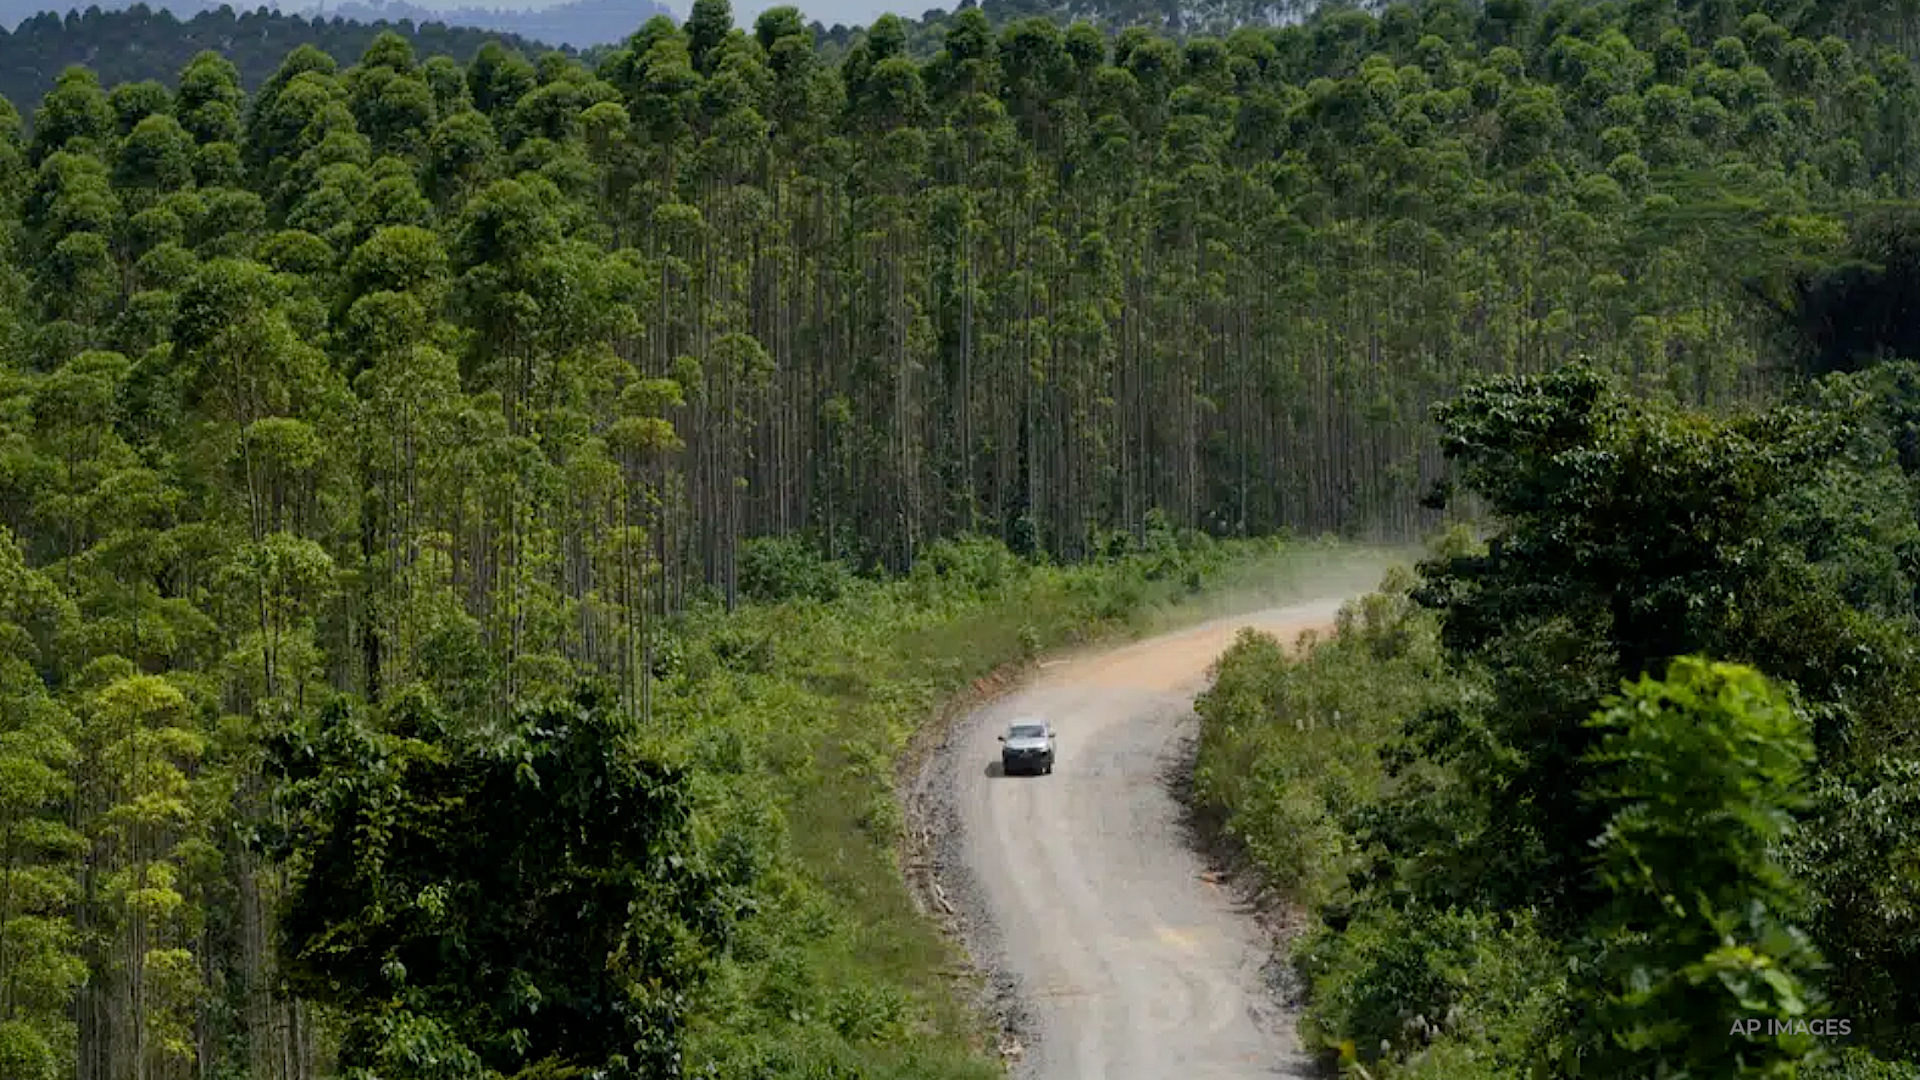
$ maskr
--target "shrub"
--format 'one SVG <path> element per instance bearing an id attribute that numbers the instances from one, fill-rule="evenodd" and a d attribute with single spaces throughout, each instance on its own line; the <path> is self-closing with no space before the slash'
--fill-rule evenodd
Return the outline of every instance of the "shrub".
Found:
<path id="1" fill-rule="evenodd" d="M 923 549 L 914 566 L 913 577 L 941 579 L 983 596 L 994 594 L 1009 582 L 1017 571 L 1021 561 L 1006 546 L 992 539 L 978 536 L 963 536 L 934 542 Z"/>
<path id="2" fill-rule="evenodd" d="M 1827 1061 L 1811 1064 L 1801 1072 L 1799 1080 L 1920 1080 L 1920 1067 L 1910 1063 L 1885 1061 L 1860 1048 L 1848 1047 L 1833 1055 Z"/>
<path id="3" fill-rule="evenodd" d="M 1203 725 L 1194 782 L 1197 802 L 1261 871 L 1266 882 L 1300 904 L 1314 908 L 1346 899 L 1350 878 L 1366 865 L 1357 830 L 1385 790 L 1379 747 L 1407 718 L 1448 691 L 1438 672 L 1438 647 L 1433 619 L 1408 601 L 1409 576 L 1389 573 L 1384 589 L 1341 611 L 1339 635 L 1297 660 L 1289 659 L 1279 640 L 1246 631 L 1217 665 L 1214 683 L 1195 703 Z"/>
<path id="4" fill-rule="evenodd" d="M 1776 856 L 1792 825 L 1791 811 L 1803 805 L 1802 775 L 1814 755 L 1807 719 L 1759 673 L 1744 666 L 1683 657 L 1674 661 L 1664 682 L 1644 677 L 1589 722 L 1607 734 L 1589 759 L 1595 771 L 1590 794 L 1616 808 L 1597 846 L 1611 901 L 1594 920 L 1587 947 L 1597 954 L 1596 975 L 1582 992 L 1585 1037 L 1600 1075 L 1644 1075 L 1676 1069 L 1693 1076 L 1792 1076 L 1794 1062 L 1814 1047 L 1809 1035 L 1729 1038 L 1729 1018 L 1799 1020 L 1815 1015 L 1816 1000 L 1801 979 L 1820 959 L 1793 921 L 1805 912 L 1805 893 Z"/>
<path id="5" fill-rule="evenodd" d="M 1920 762 L 1890 757 L 1847 777 L 1824 777 L 1813 786 L 1814 812 L 1804 815 L 1788 846 L 1789 866 L 1816 894 L 1807 922 L 1832 963 L 1821 983 L 1836 1000 L 1837 1014 L 1852 1019 L 1852 1036 L 1884 1057 L 1920 1058 L 1920 1032 L 1907 1019 L 1920 1012 L 1920 989 L 1905 973 L 1920 968 L 1920 779 Z"/>
<path id="6" fill-rule="evenodd" d="M 830 603 L 841 596 L 850 574 L 845 564 L 822 557 L 805 539 L 798 537 L 768 537 L 749 540 L 742 545 L 738 563 L 738 585 L 741 596 L 758 603 L 773 603 L 795 597 Z"/>
<path id="7" fill-rule="evenodd" d="M 1522 1067 L 1552 1034 L 1566 994 L 1565 967 L 1554 944 L 1542 937 L 1527 914 L 1505 918 L 1487 913 L 1380 907 L 1368 911 L 1339 932 L 1320 927 L 1297 944 L 1292 961 L 1311 991 L 1312 1004 L 1302 1026 L 1310 1039 L 1353 1059 L 1391 1064 L 1413 1058 L 1434 1045 L 1437 1060 L 1459 1057 L 1463 1047 L 1496 1068 L 1489 1076 Z M 1417 1068 L 1438 1077 L 1429 1061 Z"/>

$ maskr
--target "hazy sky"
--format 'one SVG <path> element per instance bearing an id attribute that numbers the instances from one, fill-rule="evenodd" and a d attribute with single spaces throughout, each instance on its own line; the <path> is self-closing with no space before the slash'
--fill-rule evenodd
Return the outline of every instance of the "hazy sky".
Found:
<path id="1" fill-rule="evenodd" d="M 914 19 L 936 6 L 950 11 L 958 0 L 908 0 L 905 5 L 879 0 L 784 0 L 799 8 L 808 22 L 817 20 L 829 28 L 837 22 L 851 26 L 869 24 L 881 14 L 890 11 Z M 408 0 L 420 6 L 434 10 L 449 10 L 463 6 L 527 10 L 547 8 L 565 0 Z M 732 0 L 737 24 L 749 29 L 755 18 L 764 10 L 781 5 L 782 0 Z M 693 0 L 665 0 L 666 5 L 684 20 Z M 280 6 L 289 10 L 318 6 L 321 0 L 280 0 Z M 238 8 L 242 0 L 229 0 Z M 256 0 L 243 0 L 250 4 Z"/>
<path id="2" fill-rule="evenodd" d="M 854 27 L 864 27 L 885 12 L 894 12 L 914 20 L 935 7 L 950 11 L 959 0 L 909 0 L 904 5 L 883 0 L 733 0 L 733 20 L 743 27 L 752 27 L 753 19 L 769 8 L 778 8 L 783 1 L 800 9 L 808 22 L 818 19 L 827 27 L 839 22 Z M 408 0 L 413 4 L 439 12 L 450 12 L 455 8 L 505 8 L 522 12 L 551 8 L 563 0 Z M 280 9 L 297 11 L 306 8 L 320 8 L 322 0 L 280 0 Z M 694 0 L 663 0 L 680 17 L 685 18 Z M 237 10 L 243 4 L 251 5 L 258 0 L 229 0 Z"/>
<path id="3" fill-rule="evenodd" d="M 887 3 L 881 0 L 787 0 L 797 6 L 809 22 L 817 20 L 829 28 L 837 22 L 851 26 L 869 24 L 880 15 L 889 11 L 916 19 L 927 10 L 937 6 L 948 10 L 954 6 L 953 0 L 946 3 L 931 0 L 909 11 L 897 3 Z M 744 26 L 750 26 L 753 20 L 761 11 L 781 5 L 779 0 L 735 0 L 734 9 L 737 21 Z"/>

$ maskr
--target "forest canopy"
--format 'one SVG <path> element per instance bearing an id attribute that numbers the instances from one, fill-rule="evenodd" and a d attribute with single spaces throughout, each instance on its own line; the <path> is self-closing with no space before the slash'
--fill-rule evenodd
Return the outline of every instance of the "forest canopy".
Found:
<path id="1" fill-rule="evenodd" d="M 69 66 L 85 65 L 107 90 L 152 81 L 171 89 L 184 69 L 202 52 L 215 51 L 237 68 L 241 87 L 250 92 L 260 88 L 294 49 L 304 45 L 316 47 L 344 67 L 357 62 L 376 38 L 391 32 L 406 39 L 424 63 L 438 57 L 465 63 L 487 42 L 497 41 L 535 57 L 554 47 L 502 31 L 450 24 L 447 20 L 349 19 L 339 15 L 310 16 L 224 4 L 200 9 L 182 18 L 167 8 L 137 3 L 105 10 L 93 4 L 61 15 L 50 10 L 9 21 L 10 31 L 0 26 L 0 93 L 30 121 L 33 108 Z"/>

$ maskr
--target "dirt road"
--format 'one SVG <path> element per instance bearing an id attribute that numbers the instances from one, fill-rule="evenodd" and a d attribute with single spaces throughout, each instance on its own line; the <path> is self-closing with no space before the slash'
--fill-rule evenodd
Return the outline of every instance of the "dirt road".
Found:
<path id="1" fill-rule="evenodd" d="M 1261 974 L 1270 953 L 1252 920 L 1221 887 L 1203 877 L 1205 867 L 1186 839 L 1169 780 L 1194 732 L 1191 699 L 1205 685 L 1206 671 L 1242 626 L 1259 626 L 1290 644 L 1303 629 L 1329 630 L 1341 601 L 1328 599 L 1224 620 L 1048 668 L 1030 686 L 977 712 L 957 726 L 930 764 L 930 775 L 942 777 L 943 882 L 959 911 L 975 961 L 996 974 L 1023 1051 L 1014 1075 L 1042 1080 L 1189 1080 L 1310 1075 L 1291 1023 Z M 1058 763 L 1052 776 L 1001 776 L 996 737 L 1011 718 L 1043 716 L 1058 726 Z"/>

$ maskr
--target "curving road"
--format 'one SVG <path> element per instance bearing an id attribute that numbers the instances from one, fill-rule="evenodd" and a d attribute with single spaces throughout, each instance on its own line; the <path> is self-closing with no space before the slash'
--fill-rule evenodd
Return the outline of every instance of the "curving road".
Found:
<path id="1" fill-rule="evenodd" d="M 1313 1075 L 1287 1015 L 1261 975 L 1270 953 L 1253 921 L 1211 877 L 1185 837 L 1168 779 L 1194 731 L 1192 697 L 1205 686 L 1207 669 L 1244 625 L 1267 630 L 1289 645 L 1305 629 L 1328 631 L 1342 601 L 1334 598 L 1220 620 L 1109 652 L 1048 666 L 1029 686 L 976 712 L 955 728 L 930 764 L 948 782 L 944 877 L 960 908 L 977 962 L 999 975 L 1021 1017 L 1013 1022 L 1026 1046 L 1015 1075 L 1043 1080 L 1188 1080 Z M 1013 717 L 1047 717 L 1058 727 L 1058 765 L 1050 776 L 1001 776 L 996 736 Z"/>

